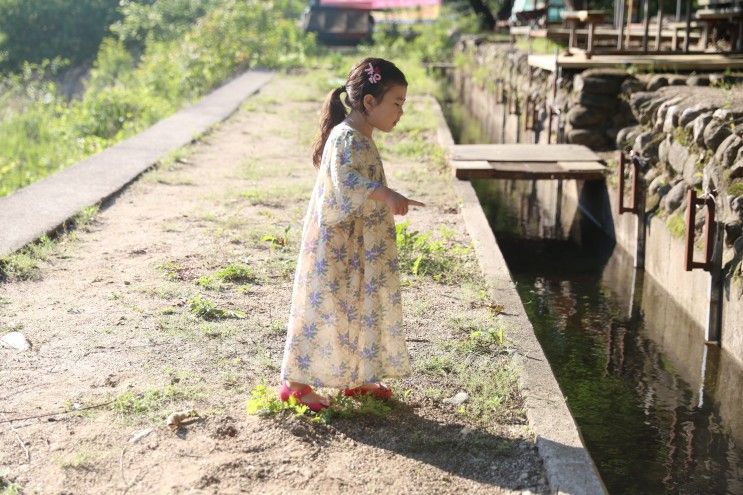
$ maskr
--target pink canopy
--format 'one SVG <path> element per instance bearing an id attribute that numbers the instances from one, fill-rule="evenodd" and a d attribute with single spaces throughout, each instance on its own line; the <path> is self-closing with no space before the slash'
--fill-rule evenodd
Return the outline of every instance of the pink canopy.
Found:
<path id="1" fill-rule="evenodd" d="M 427 6 L 440 5 L 442 0 L 321 0 L 320 5 L 334 5 L 353 8 L 373 10 L 394 9 L 414 8 L 420 6 Z"/>

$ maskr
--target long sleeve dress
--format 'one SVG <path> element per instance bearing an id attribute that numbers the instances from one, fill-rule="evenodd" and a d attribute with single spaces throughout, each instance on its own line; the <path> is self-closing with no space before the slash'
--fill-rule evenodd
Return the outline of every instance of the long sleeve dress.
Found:
<path id="1" fill-rule="evenodd" d="M 386 183 L 382 162 L 374 141 L 344 121 L 333 128 L 325 144 L 317 177 L 304 222 L 301 246 L 295 275 L 287 336 L 280 379 L 306 383 L 318 387 L 352 387 L 406 375 L 410 372 L 410 360 L 403 331 L 398 259 L 394 219 L 387 205 L 369 198 L 370 193 Z"/>

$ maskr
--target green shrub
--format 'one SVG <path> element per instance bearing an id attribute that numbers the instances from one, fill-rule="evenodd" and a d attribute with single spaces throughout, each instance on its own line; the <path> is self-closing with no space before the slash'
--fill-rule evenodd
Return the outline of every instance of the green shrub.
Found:
<path id="1" fill-rule="evenodd" d="M 15 71 L 20 70 L 24 62 L 39 62 L 59 56 L 70 60 L 74 63 L 90 60 L 95 56 L 101 39 L 106 35 L 109 25 L 121 16 L 118 10 L 118 0 L 0 0 L 0 71 Z"/>
<path id="2" fill-rule="evenodd" d="M 0 79 L 0 90 L 7 86 L 18 98 L 26 87 L 33 91 L 23 94 L 23 103 L 0 112 L 0 197 L 95 153 L 143 129 L 203 95 L 238 72 L 254 67 L 281 69 L 302 66 L 309 55 L 316 53 L 314 37 L 304 35 L 297 23 L 301 7 L 300 2 L 289 0 L 205 0 L 190 2 L 183 0 L 162 0 L 149 5 L 126 2 L 122 5 L 124 17 L 114 30 L 117 36 L 103 40 L 81 100 L 67 102 L 61 97 L 53 84 L 32 82 L 60 64 L 26 65 L 24 74 Z M 144 36 L 139 53 L 129 53 L 127 46 L 133 36 Z M 164 19 L 173 25 L 148 24 L 153 19 Z M 187 3 L 188 7 L 182 13 L 178 9 Z"/>

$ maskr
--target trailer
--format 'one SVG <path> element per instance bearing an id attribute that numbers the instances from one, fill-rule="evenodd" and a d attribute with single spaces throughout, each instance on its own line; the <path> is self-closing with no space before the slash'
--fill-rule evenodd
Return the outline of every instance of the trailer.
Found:
<path id="1" fill-rule="evenodd" d="M 441 4 L 441 0 L 311 0 L 303 15 L 303 28 L 308 32 L 315 32 L 319 41 L 329 43 L 355 43 L 371 40 L 375 24 L 375 18 L 372 12 L 379 17 L 381 23 L 399 23 L 430 22 L 438 17 Z"/>
<path id="2" fill-rule="evenodd" d="M 358 43 L 364 41 L 370 41 L 373 35 L 374 21 L 372 14 L 372 2 L 367 0 L 312 0 L 304 11 L 302 19 L 303 29 L 307 32 L 312 32 L 316 34 L 318 41 L 328 43 Z"/>

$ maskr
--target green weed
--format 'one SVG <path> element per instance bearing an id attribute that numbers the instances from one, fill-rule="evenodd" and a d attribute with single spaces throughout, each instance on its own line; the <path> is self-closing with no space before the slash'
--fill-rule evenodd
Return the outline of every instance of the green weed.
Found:
<path id="1" fill-rule="evenodd" d="M 288 247 L 290 243 L 289 234 L 291 227 L 290 225 L 284 229 L 282 233 L 267 233 L 260 236 L 260 241 L 268 243 L 272 249 L 284 249 Z"/>
<path id="2" fill-rule="evenodd" d="M 87 470 L 92 470 L 94 458 L 88 453 L 80 450 L 70 457 L 63 457 L 59 459 L 59 466 L 64 469 Z"/>
<path id="3" fill-rule="evenodd" d="M 57 249 L 60 242 L 75 239 L 74 230 L 84 229 L 92 223 L 99 210 L 97 206 L 90 206 L 83 209 L 73 217 L 62 225 L 60 237 L 55 240 L 45 235 L 16 252 L 4 257 L 0 258 L 0 281 L 11 280 L 37 280 L 41 278 L 40 263 L 47 260 Z"/>
<path id="4" fill-rule="evenodd" d="M 112 411 L 124 417 L 146 416 L 152 419 L 157 418 L 165 418 L 167 409 L 172 407 L 184 400 L 196 398 L 198 394 L 191 390 L 170 384 L 160 389 L 150 389 L 140 393 L 136 393 L 128 391 L 116 397 L 111 406 Z"/>
<path id="5" fill-rule="evenodd" d="M 14 483 L 7 480 L 2 476 L 0 476 L 0 495 L 19 495 L 23 492 L 19 484 Z"/>
<path id="6" fill-rule="evenodd" d="M 246 314 L 243 312 L 235 310 L 228 310 L 220 308 L 213 302 L 198 294 L 189 301 L 191 313 L 202 318 L 207 320 L 231 318 L 241 319 L 246 318 Z"/>
<path id="7" fill-rule="evenodd" d="M 309 407 L 299 402 L 292 396 L 285 402 L 280 400 L 275 389 L 269 387 L 264 384 L 259 384 L 254 387 L 246 404 L 246 413 L 253 415 L 271 416 L 286 412 L 292 413 L 297 416 L 307 418 L 313 422 L 327 424 L 338 418 L 349 418 L 359 415 L 369 415 L 379 417 L 387 417 L 393 408 L 388 402 L 366 395 L 353 398 L 344 396 L 340 393 L 333 398 L 330 406 L 316 413 L 310 410 Z"/>
<path id="8" fill-rule="evenodd" d="M 735 182 L 728 186 L 728 188 L 727 192 L 730 197 L 737 197 L 743 195 L 743 181 L 737 181 L 739 182 Z"/>
<path id="9" fill-rule="evenodd" d="M 396 225 L 396 239 L 399 255 L 401 270 L 416 277 L 429 276 L 439 283 L 455 283 L 472 277 L 474 273 L 470 247 L 456 242 L 440 240 L 434 240 L 431 232 L 424 233 L 410 229 L 410 221 L 405 221 Z"/>
<path id="10" fill-rule="evenodd" d="M 259 279 L 252 267 L 242 263 L 231 263 L 220 269 L 212 275 L 205 275 L 198 278 L 195 284 L 209 290 L 218 290 L 222 288 L 224 283 L 247 284 L 254 284 L 259 282 Z"/>
<path id="11" fill-rule="evenodd" d="M 666 223 L 670 233 L 673 237 L 678 238 L 683 238 L 686 230 L 685 225 L 685 221 L 683 215 L 679 214 L 673 214 L 667 219 Z"/>

